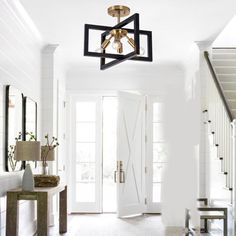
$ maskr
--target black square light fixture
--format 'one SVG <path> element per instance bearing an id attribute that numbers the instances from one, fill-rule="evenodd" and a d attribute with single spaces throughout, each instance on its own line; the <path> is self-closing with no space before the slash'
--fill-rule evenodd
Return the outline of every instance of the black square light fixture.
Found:
<path id="1" fill-rule="evenodd" d="M 116 5 L 108 8 L 108 14 L 113 17 L 117 17 L 117 23 L 114 27 L 106 26 L 85 24 L 84 41 L 84 56 L 100 57 L 100 69 L 104 70 L 127 60 L 149 61 L 150 63 L 152 60 L 152 31 L 140 30 L 139 27 L 139 15 L 140 14 L 136 13 L 128 18 L 121 22 L 120 23 L 120 18 L 123 17 L 128 16 L 130 12 L 129 8 L 125 6 Z M 90 30 L 95 30 L 102 31 L 101 36 L 101 45 L 100 52 L 96 51 L 89 51 L 89 34 Z M 147 56 L 141 55 L 140 40 L 140 35 L 147 36 Z M 132 51 L 126 54 L 123 54 L 123 44 L 121 40 L 126 38 L 128 43 L 132 49 Z M 113 48 L 118 52 L 114 53 L 107 53 L 106 50 L 110 44 L 113 38 Z M 125 26 L 133 22 L 133 29 L 124 28 Z M 115 59 L 107 63 L 106 62 L 106 58 Z M 133 34 L 133 38 L 130 37 L 129 34 Z"/>

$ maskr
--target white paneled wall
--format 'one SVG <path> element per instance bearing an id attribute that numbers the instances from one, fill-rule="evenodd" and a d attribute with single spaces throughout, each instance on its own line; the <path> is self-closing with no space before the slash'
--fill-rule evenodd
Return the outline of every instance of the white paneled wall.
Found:
<path id="1" fill-rule="evenodd" d="M 41 51 L 42 43 L 40 38 L 33 27 L 32 24 L 20 4 L 18 0 L 2 0 L 0 3 L 0 227 L 1 231 L 0 236 L 5 235 L 5 217 L 6 213 L 5 198 L 5 194 L 7 190 L 20 185 L 21 181 L 21 173 L 9 173 L 5 172 L 4 155 L 4 136 L 5 132 L 4 128 L 5 88 L 4 86 L 8 84 L 18 88 L 25 96 L 29 96 L 38 103 L 39 115 L 40 117 L 40 91 Z M 33 221 L 34 208 L 32 203 L 24 202 L 20 206 L 20 227 L 19 231 L 20 235 L 31 235 L 34 226 Z"/>

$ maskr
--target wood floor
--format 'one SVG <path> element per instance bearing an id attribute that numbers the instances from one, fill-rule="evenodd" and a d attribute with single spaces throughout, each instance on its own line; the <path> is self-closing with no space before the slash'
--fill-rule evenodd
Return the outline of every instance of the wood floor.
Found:
<path id="1" fill-rule="evenodd" d="M 161 219 L 161 215 L 145 215 L 132 218 L 122 219 L 117 218 L 115 214 L 73 214 L 68 216 L 68 232 L 63 235 L 70 236 L 170 236 L 169 234 L 165 234 L 163 225 Z M 60 235 L 58 232 L 58 228 L 59 227 L 55 226 L 50 228 L 50 236 L 56 236 Z M 223 236 L 222 232 L 219 230 L 215 230 L 210 234 L 201 234 L 207 236 Z M 182 235 L 171 234 L 171 236 L 183 236 Z"/>

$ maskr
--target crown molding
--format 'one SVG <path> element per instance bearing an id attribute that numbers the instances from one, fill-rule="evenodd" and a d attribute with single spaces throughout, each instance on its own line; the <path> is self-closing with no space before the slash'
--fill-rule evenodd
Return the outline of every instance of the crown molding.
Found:
<path id="1" fill-rule="evenodd" d="M 198 47 L 200 51 L 202 51 L 206 50 L 212 46 L 213 42 L 214 41 L 195 41 L 195 42 Z"/>
<path id="2" fill-rule="evenodd" d="M 59 44 L 48 44 L 44 46 L 42 50 L 43 53 L 46 54 L 53 54 L 57 48 L 58 48 Z"/>
<path id="3" fill-rule="evenodd" d="M 39 31 L 31 18 L 19 0 L 2 0 L 2 4 L 10 11 L 21 29 L 31 37 L 33 41 L 41 47 L 43 46 L 43 41 L 41 33 Z"/>

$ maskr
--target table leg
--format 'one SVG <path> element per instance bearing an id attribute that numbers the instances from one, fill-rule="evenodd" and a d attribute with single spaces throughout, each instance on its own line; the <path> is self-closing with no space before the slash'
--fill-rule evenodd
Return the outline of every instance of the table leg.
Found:
<path id="1" fill-rule="evenodd" d="M 37 236 L 47 236 L 49 235 L 48 230 L 48 196 L 47 192 L 38 192 L 37 197 Z"/>
<path id="2" fill-rule="evenodd" d="M 227 236 L 228 226 L 227 228 L 228 220 L 228 216 L 227 207 L 225 211 L 224 209 L 224 216 L 225 214 L 224 223 L 224 230 L 223 228 L 224 232 L 224 236 Z"/>
<path id="3" fill-rule="evenodd" d="M 208 233 L 208 220 L 206 218 L 204 221 L 204 225 L 205 233 Z"/>
<path id="4" fill-rule="evenodd" d="M 7 195 L 7 206 L 6 223 L 6 236 L 17 236 L 18 234 L 18 226 L 19 228 L 18 219 L 18 206 L 17 193 L 8 192 Z"/>
<path id="5" fill-rule="evenodd" d="M 60 192 L 59 209 L 59 232 L 62 233 L 66 233 L 67 231 L 67 187 L 66 185 L 64 190 Z"/>

